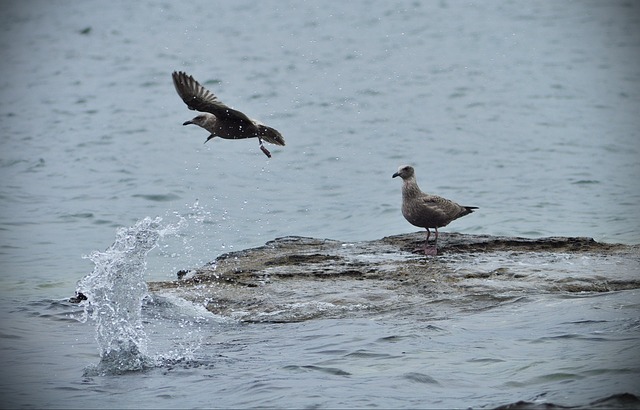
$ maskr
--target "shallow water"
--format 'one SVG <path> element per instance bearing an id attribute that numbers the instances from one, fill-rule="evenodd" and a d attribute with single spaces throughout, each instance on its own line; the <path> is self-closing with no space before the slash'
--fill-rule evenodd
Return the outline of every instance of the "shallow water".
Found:
<path id="1" fill-rule="evenodd" d="M 149 371 L 118 376 L 86 376 L 84 371 L 100 361 L 93 322 L 81 323 L 82 311 L 64 302 L 94 266 L 84 256 L 113 244 L 116 229 L 149 217 L 161 216 L 166 224 L 182 224 L 177 235 L 164 237 L 147 257 L 148 280 L 172 280 L 177 270 L 202 265 L 224 252 L 258 246 L 278 236 L 297 235 L 355 241 L 414 231 L 399 213 L 400 185 L 390 177 L 400 163 L 414 164 L 421 188 L 481 209 L 444 230 L 533 237 L 550 235 L 589 236 L 604 242 L 640 243 L 638 107 L 640 92 L 640 11 L 634 2 L 459 3 L 455 2 L 249 2 L 217 3 L 18 1 L 4 3 L 0 21 L 0 239 L 3 374 L 0 391 L 8 407 L 245 407 L 261 405 L 280 407 L 490 407 L 522 400 L 575 406 L 626 392 L 640 395 L 637 385 L 638 306 L 635 290 L 571 297 L 530 295 L 491 309 L 447 316 L 446 303 L 434 318 L 397 315 L 314 320 L 295 324 L 243 324 L 208 315 L 196 308 L 148 301 L 143 310 L 150 355 L 167 363 Z M 267 160 L 254 141 L 212 141 L 204 145 L 205 131 L 180 125 L 193 116 L 176 95 L 169 78 L 172 70 L 186 70 L 228 104 L 280 130 L 288 143 Z M 622 266 L 623 275 L 638 275 L 637 266 Z M 515 264 L 506 255 L 500 266 Z"/>
<path id="2" fill-rule="evenodd" d="M 544 296 L 514 300 L 494 309 L 439 317 L 393 314 L 370 318 L 326 319 L 284 324 L 241 324 L 173 305 L 172 301 L 159 299 L 145 305 L 145 326 L 158 366 L 148 371 L 120 376 L 82 376 L 82 366 L 92 366 L 98 359 L 94 343 L 88 336 L 92 328 L 68 319 L 69 307 L 54 302 L 28 305 L 23 312 L 41 323 L 43 334 L 64 334 L 64 345 L 47 338 L 36 341 L 26 334 L 12 340 L 23 345 L 5 361 L 19 371 L 3 382 L 8 396 L 7 407 L 27 404 L 31 406 L 164 407 L 250 407 L 259 406 L 318 407 L 489 408 L 519 400 L 567 405 L 583 405 L 618 392 L 637 392 L 636 376 L 638 371 L 637 346 L 640 328 L 637 291 L 626 291 L 595 295 L 571 296 Z M 41 375 L 36 378 L 25 364 L 37 363 Z M 46 340 L 51 344 L 44 352 L 40 349 Z"/>

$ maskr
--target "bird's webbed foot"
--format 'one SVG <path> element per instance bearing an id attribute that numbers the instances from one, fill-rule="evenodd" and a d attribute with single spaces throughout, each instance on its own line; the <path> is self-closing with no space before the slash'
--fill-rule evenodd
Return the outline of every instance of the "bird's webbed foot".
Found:
<path id="1" fill-rule="evenodd" d="M 425 246 L 424 250 L 424 254 L 428 256 L 436 256 L 437 254 L 437 250 L 436 246 Z"/>
<path id="2" fill-rule="evenodd" d="M 269 158 L 273 157 L 272 156 L 270 152 L 263 144 L 263 143 L 262 139 L 259 139 L 260 148 L 265 155 Z"/>
<path id="3" fill-rule="evenodd" d="M 263 145 L 261 145 L 260 148 L 265 155 L 269 158 L 273 157 L 272 156 L 269 150 Z"/>

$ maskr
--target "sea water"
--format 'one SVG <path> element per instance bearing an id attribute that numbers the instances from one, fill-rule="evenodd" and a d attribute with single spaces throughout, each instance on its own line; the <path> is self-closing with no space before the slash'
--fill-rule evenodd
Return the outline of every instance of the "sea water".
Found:
<path id="1" fill-rule="evenodd" d="M 94 3 L 32 1 L 4 3 L 0 21 L 0 173 L 0 256 L 2 376 L 0 390 L 5 407 L 486 407 L 518 402 L 584 405 L 628 392 L 638 395 L 638 298 L 634 290 L 601 294 L 528 296 L 491 309 L 450 316 L 445 302 L 435 315 L 322 318 L 294 324 L 247 324 L 214 315 L 199 307 L 144 292 L 145 280 L 174 280 L 176 271 L 201 265 L 226 252 L 260 245 L 279 236 L 296 235 L 357 241 L 415 230 L 399 213 L 400 185 L 390 177 L 400 164 L 413 164 L 422 189 L 480 209 L 444 228 L 461 232 L 535 237 L 550 235 L 589 236 L 604 242 L 640 243 L 638 99 L 640 46 L 638 8 L 633 2 L 476 3 L 472 2 L 195 2 L 187 4 L 155 1 Z M 205 142 L 206 131 L 180 125 L 194 115 L 175 94 L 169 74 L 174 70 L 186 70 L 227 104 L 282 131 L 287 146 L 270 148 L 274 158 L 266 159 L 255 140 Z M 97 295 L 104 290 L 95 281 L 85 288 L 77 283 L 100 271 L 127 273 L 101 283 L 132 286 L 115 294 L 120 310 L 100 324 L 100 311 L 67 302 L 80 286 Z M 130 245 L 137 251 L 123 259 L 122 269 L 106 270 L 121 232 L 161 216 L 157 232 L 186 219 L 175 234 L 161 236 L 153 248 L 140 237 Z M 101 367 L 110 351 L 136 353 L 120 362 L 123 372 Z"/>
<path id="2" fill-rule="evenodd" d="M 96 339 L 100 353 L 100 365 L 89 373 L 99 374 L 116 374 L 132 371 L 140 371 L 151 366 L 152 362 L 147 353 L 147 337 L 144 331 L 142 321 L 142 302 L 148 295 L 146 280 L 146 256 L 156 246 L 161 234 L 159 230 L 160 218 L 153 219 L 145 218 L 129 228 L 121 228 L 117 233 L 115 242 L 104 252 L 95 251 L 88 256 L 95 266 L 91 274 L 84 277 L 78 284 L 78 295 L 82 295 L 86 307 L 85 314 L 96 322 Z"/>

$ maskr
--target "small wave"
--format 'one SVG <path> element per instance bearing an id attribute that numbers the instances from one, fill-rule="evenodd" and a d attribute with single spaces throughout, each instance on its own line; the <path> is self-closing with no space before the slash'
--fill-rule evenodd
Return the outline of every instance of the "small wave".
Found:
<path id="1" fill-rule="evenodd" d="M 110 343 L 109 348 L 101 352 L 101 360 L 97 365 L 93 365 L 86 368 L 84 374 L 85 377 L 93 376 L 114 375 L 119 375 L 127 373 L 144 371 L 155 367 L 155 360 L 145 354 L 141 345 L 140 341 L 129 338 L 118 338 Z"/>
<path id="2" fill-rule="evenodd" d="M 640 398 L 630 393 L 623 393 L 619 394 L 616 394 L 590 402 L 584 405 L 568 406 L 546 402 L 532 402 L 523 400 L 508 404 L 496 407 L 495 410 L 530 410 L 553 409 L 633 409 L 637 409 L 640 404 Z"/>
<path id="3" fill-rule="evenodd" d="M 577 185 L 585 185 L 594 184 L 598 184 L 601 182 L 597 180 L 578 180 L 573 182 L 572 183 L 572 184 Z"/>
<path id="4" fill-rule="evenodd" d="M 179 199 L 181 198 L 177 195 L 173 194 L 136 194 L 132 196 L 135 198 L 140 198 L 156 202 L 167 202 L 174 201 Z"/>
<path id="5" fill-rule="evenodd" d="M 283 368 L 286 370 L 294 371 L 298 372 L 317 371 L 328 374 L 338 376 L 351 376 L 351 373 L 338 368 L 332 367 L 328 367 L 312 365 L 296 366 L 298 365 L 290 365 Z"/>
<path id="6" fill-rule="evenodd" d="M 408 380 L 414 382 L 426 384 L 434 384 L 439 385 L 438 381 L 433 378 L 432 377 L 422 373 L 414 372 L 404 373 L 403 377 Z"/>

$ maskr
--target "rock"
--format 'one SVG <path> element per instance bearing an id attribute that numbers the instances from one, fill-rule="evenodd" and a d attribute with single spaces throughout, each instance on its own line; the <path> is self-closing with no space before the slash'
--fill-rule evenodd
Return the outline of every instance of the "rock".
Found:
<path id="1" fill-rule="evenodd" d="M 89 299 L 84 294 L 80 292 L 76 292 L 75 296 L 71 297 L 69 300 L 70 303 L 80 303 L 83 301 Z"/>
<path id="2" fill-rule="evenodd" d="M 203 305 L 213 313 L 238 320 L 280 322 L 307 320 L 317 317 L 343 317 L 347 315 L 382 315 L 400 311 L 405 312 L 426 311 L 445 301 L 456 309 L 482 309 L 538 293 L 599 292 L 640 288 L 640 246 L 599 243 L 590 238 L 554 237 L 535 239 L 442 233 L 439 242 L 440 256 L 432 257 L 411 253 L 424 244 L 424 232 L 386 237 L 378 240 L 353 243 L 294 236 L 275 239 L 260 247 L 224 254 L 201 268 L 179 271 L 180 281 L 149 283 L 150 290 L 160 295 L 178 296 Z"/>

